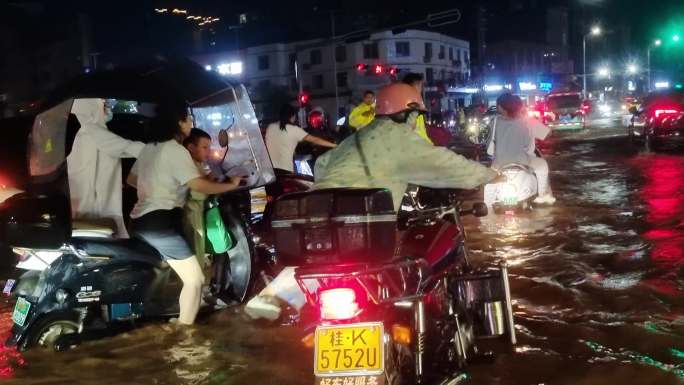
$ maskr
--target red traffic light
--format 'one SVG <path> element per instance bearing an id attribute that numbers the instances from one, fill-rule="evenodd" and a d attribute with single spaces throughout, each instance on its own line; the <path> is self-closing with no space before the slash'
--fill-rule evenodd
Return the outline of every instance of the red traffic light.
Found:
<path id="1" fill-rule="evenodd" d="M 324 124 L 324 116 L 322 112 L 318 110 L 313 110 L 315 111 L 310 112 L 308 118 L 308 122 L 309 126 L 315 129 L 322 129 Z"/>
<path id="2" fill-rule="evenodd" d="M 391 67 L 389 70 L 389 74 L 392 76 L 396 76 L 398 71 L 396 67 Z"/>
<path id="3" fill-rule="evenodd" d="M 359 63 L 361 64 L 357 64 L 356 69 L 360 72 L 365 72 L 367 70 L 368 66 L 367 64 Z"/>
<path id="4" fill-rule="evenodd" d="M 308 104 L 309 100 L 309 95 L 306 93 L 301 93 L 298 98 L 301 105 L 305 105 Z"/>
<path id="5" fill-rule="evenodd" d="M 378 64 L 376 64 L 373 70 L 376 75 L 379 75 L 383 73 L 384 71 L 384 67 L 382 65 Z"/>

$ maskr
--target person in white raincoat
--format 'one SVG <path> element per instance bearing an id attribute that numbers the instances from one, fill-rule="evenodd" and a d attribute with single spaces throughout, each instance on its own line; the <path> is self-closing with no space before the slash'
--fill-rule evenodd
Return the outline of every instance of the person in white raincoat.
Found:
<path id="1" fill-rule="evenodd" d="M 104 99 L 75 99 L 71 112 L 77 117 L 81 127 L 76 135 L 71 152 L 67 159 L 72 215 L 73 219 L 111 219 L 116 223 L 115 236 L 121 238 L 128 238 L 123 218 L 122 205 L 122 179 L 121 158 L 137 158 L 144 145 L 143 143 L 127 140 L 109 131 L 105 123 L 111 119 L 111 110 L 106 108 Z"/>
<path id="2" fill-rule="evenodd" d="M 363 129 L 343 141 L 339 146 L 320 157 L 315 164 L 315 189 L 348 187 L 369 188 L 388 188 L 392 194 L 395 211 L 399 211 L 404 194 L 409 183 L 428 187 L 472 189 L 491 181 L 497 177 L 497 172 L 476 162 L 467 159 L 445 148 L 433 146 L 415 133 L 417 118 L 425 109 L 422 99 L 416 88 L 406 84 L 395 83 L 384 87 L 378 92 L 376 119 Z M 280 314 L 279 301 L 283 301 L 298 310 L 303 306 L 305 299 L 294 278 L 295 267 L 286 267 L 259 295 L 248 302 L 244 311 L 253 318 L 277 319 Z"/>

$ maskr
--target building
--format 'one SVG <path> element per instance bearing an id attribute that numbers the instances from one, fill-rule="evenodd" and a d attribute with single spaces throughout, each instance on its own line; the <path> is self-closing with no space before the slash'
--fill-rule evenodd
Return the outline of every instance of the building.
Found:
<path id="1" fill-rule="evenodd" d="M 271 44 L 247 48 L 236 51 L 197 56 L 195 60 L 209 70 L 215 70 L 223 74 L 237 76 L 249 89 L 258 111 L 262 117 L 269 118 L 268 104 L 285 91 L 292 98 L 302 91 L 309 95 L 311 103 L 323 107 L 333 118 L 336 110 L 340 116 L 347 112 L 350 106 L 356 104 L 365 90 L 375 90 L 409 72 L 424 74 L 426 90 L 431 90 L 466 84 L 470 77 L 470 44 L 466 41 L 438 33 L 416 30 L 407 30 L 396 34 L 389 31 L 375 33 L 358 41 L 334 44 L 330 41 L 316 40 Z"/>

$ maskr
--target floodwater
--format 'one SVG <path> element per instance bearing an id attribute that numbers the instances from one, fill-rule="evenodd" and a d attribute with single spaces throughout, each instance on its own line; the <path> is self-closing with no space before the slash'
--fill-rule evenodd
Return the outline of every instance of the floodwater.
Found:
<path id="1" fill-rule="evenodd" d="M 493 216 L 466 219 L 473 261 L 488 264 L 502 258 L 509 262 L 519 343 L 512 351 L 498 354 L 494 363 L 473 366 L 469 370 L 473 384 L 565 384 L 582 385 L 607 384 L 636 385 L 684 383 L 684 156 L 679 153 L 646 154 L 632 148 L 623 136 L 593 140 L 583 137 L 553 138 L 544 150 L 552 168 L 551 182 L 558 201 L 552 208 L 541 208 L 519 217 Z M 192 333 L 169 332 L 160 324 L 149 325 L 116 337 L 88 343 L 66 353 L 0 351 L 0 376 L 15 384 L 313 384 L 311 353 L 300 344 L 301 332 L 293 327 L 271 327 L 247 322 L 238 309 L 230 309 L 204 317 Z M 8 331 L 10 303 L 0 315 L 0 334 Z"/>

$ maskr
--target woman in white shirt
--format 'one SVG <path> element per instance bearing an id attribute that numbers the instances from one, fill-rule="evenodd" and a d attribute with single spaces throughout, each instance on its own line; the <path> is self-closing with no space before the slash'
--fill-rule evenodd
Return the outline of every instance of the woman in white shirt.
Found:
<path id="1" fill-rule="evenodd" d="M 231 177 L 227 183 L 216 183 L 203 176 L 187 151 L 181 144 L 184 138 L 188 136 L 193 126 L 193 121 L 186 105 L 178 105 L 160 106 L 153 125 L 151 142 L 143 148 L 128 178 L 128 183 L 137 188 L 138 200 L 131 214 L 132 220 L 131 231 L 133 236 L 146 242 L 159 251 L 163 258 L 179 276 L 184 284 L 179 298 L 180 312 L 178 319 L 179 324 L 193 324 L 200 307 L 204 275 L 188 243 L 183 236 L 182 217 L 182 210 L 190 190 L 208 194 L 220 194 L 236 189 L 240 183 L 241 177 Z"/>
<path id="2" fill-rule="evenodd" d="M 305 141 L 320 146 L 332 148 L 336 147 L 336 144 L 309 134 L 300 127 L 295 124 L 297 116 L 297 110 L 288 103 L 281 108 L 279 121 L 270 124 L 267 128 L 265 138 L 265 142 L 274 167 L 280 169 L 292 172 L 294 171 L 293 160 L 294 153 L 298 143 Z"/>

